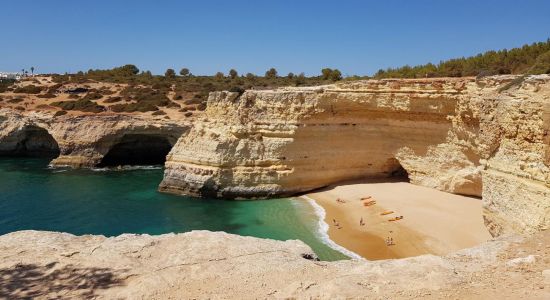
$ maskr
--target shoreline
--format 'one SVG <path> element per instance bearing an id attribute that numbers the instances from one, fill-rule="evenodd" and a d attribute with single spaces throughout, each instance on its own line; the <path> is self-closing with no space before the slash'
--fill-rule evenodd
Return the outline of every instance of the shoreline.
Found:
<path id="1" fill-rule="evenodd" d="M 312 205 L 319 217 L 318 229 L 321 240 L 330 247 L 354 259 L 360 258 L 371 260 L 411 257 L 426 254 L 443 255 L 474 246 L 490 239 L 490 235 L 483 223 L 480 199 L 447 193 L 402 182 L 368 182 L 355 181 L 329 187 L 322 190 L 306 194 L 299 197 Z M 359 199 L 370 195 L 377 204 L 366 207 Z M 386 238 L 392 238 L 394 245 L 387 245 Z M 403 219 L 391 222 L 389 220 L 402 215 Z M 380 214 L 387 211 L 396 211 L 387 215 Z M 364 221 L 364 225 L 358 225 L 361 217 Z M 339 197 L 344 202 L 336 202 Z"/>
<path id="2" fill-rule="evenodd" d="M 347 256 L 351 259 L 365 260 L 365 258 L 358 254 L 352 251 L 337 243 L 331 239 L 328 233 L 330 226 L 326 221 L 326 210 L 313 199 L 305 195 L 298 197 L 304 199 L 311 205 L 318 219 L 317 229 L 317 233 L 322 242 L 329 247 Z"/>

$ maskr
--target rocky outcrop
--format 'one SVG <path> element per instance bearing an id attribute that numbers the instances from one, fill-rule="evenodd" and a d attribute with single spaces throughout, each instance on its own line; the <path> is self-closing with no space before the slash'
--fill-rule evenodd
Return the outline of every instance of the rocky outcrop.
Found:
<path id="1" fill-rule="evenodd" d="M 0 155 L 9 155 L 28 154 L 29 150 L 48 152 L 53 153 L 55 158 L 51 164 L 55 166 L 92 167 L 101 164 L 103 158 L 115 145 L 128 142 L 137 136 L 155 137 L 173 146 L 181 134 L 190 127 L 181 121 L 157 120 L 137 115 L 88 115 L 76 116 L 66 115 L 53 118 L 51 112 L 32 111 L 28 112 L 20 112 L 9 109 L 0 109 Z"/>
<path id="2" fill-rule="evenodd" d="M 164 179 L 160 186 L 161 191 L 183 194 L 240 198 L 281 196 L 307 191 L 345 180 L 374 177 L 386 177 L 406 173 L 413 183 L 449 192 L 484 197 L 485 219 L 493 234 L 542 230 L 549 227 L 550 188 L 548 129 L 550 76 L 529 76 L 523 82 L 514 76 L 487 77 L 482 79 L 466 78 L 455 79 L 373 80 L 345 83 L 312 88 L 288 88 L 264 91 L 247 91 L 243 94 L 219 92 L 210 95 L 203 119 L 180 138 L 168 156 Z"/>
<path id="3" fill-rule="evenodd" d="M 486 225 L 493 234 L 501 234 L 507 232 L 535 232 L 550 229 L 550 80 L 548 76 L 532 76 L 520 85 L 502 92 L 495 96 L 486 98 L 482 107 L 480 136 L 487 153 L 484 157 L 486 161 L 483 173 L 483 203 Z"/>
<path id="4" fill-rule="evenodd" d="M 75 236 L 64 233 L 24 231 L 0 236 L 0 298 L 11 299 L 31 298 L 36 299 L 80 298 L 109 299 L 370 299 L 405 299 L 416 298 L 441 299 L 516 299 L 526 297 L 533 299 L 548 299 L 550 291 L 550 250 L 546 245 L 550 244 L 550 235 L 540 235 L 530 238 L 500 239 L 444 257 L 428 255 L 413 258 L 381 261 L 352 260 L 333 262 L 315 261 L 312 250 L 300 241 L 278 241 L 203 231 L 155 236 L 127 234 L 110 238 L 99 236 Z"/>
<path id="5" fill-rule="evenodd" d="M 52 162 L 53 166 L 91 167 L 106 164 L 126 164 L 125 154 L 138 156 L 145 162 L 163 160 L 168 149 L 175 144 L 167 157 L 165 175 L 159 190 L 172 193 L 230 198 L 272 197 L 290 195 L 353 179 L 407 175 L 412 183 L 448 192 L 482 197 L 484 202 L 484 216 L 487 226 L 494 235 L 510 232 L 534 232 L 548 229 L 550 225 L 550 77 L 546 75 L 524 77 L 506 76 L 476 78 L 459 78 L 355 81 L 318 87 L 247 91 L 243 94 L 224 92 L 211 93 L 206 111 L 194 121 L 192 130 L 189 121 L 165 119 L 143 114 L 70 114 L 54 117 L 52 111 L 44 110 L 19 111 L 8 108 L 0 109 L 0 155 L 44 154 L 56 157 Z"/>

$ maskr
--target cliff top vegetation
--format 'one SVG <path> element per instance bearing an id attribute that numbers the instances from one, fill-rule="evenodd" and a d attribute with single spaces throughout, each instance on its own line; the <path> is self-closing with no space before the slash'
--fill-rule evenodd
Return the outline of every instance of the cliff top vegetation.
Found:
<path id="1" fill-rule="evenodd" d="M 443 61 L 436 65 L 431 63 L 415 66 L 406 65 L 398 68 L 388 68 L 384 70 L 380 70 L 373 76 L 376 78 L 413 78 L 436 77 L 454 77 L 477 76 L 483 76 L 505 74 L 539 74 L 550 73 L 550 38 L 545 42 L 540 42 L 531 44 L 527 44 L 519 48 L 514 48 L 509 50 L 505 49 L 497 51 L 488 51 L 474 56 L 457 58 Z"/>

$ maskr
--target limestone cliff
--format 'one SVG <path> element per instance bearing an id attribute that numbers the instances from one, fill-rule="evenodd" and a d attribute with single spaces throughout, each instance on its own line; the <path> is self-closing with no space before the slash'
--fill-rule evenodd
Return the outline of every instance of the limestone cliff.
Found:
<path id="1" fill-rule="evenodd" d="M 173 193 L 230 198 L 247 198 L 291 195 L 351 179 L 407 175 L 412 183 L 449 192 L 483 197 L 485 222 L 494 235 L 510 232 L 532 232 L 549 229 L 550 222 L 550 75 L 525 77 L 505 76 L 486 77 L 481 79 L 457 78 L 355 81 L 317 87 L 283 88 L 275 90 L 251 90 L 243 93 L 217 92 L 210 94 L 206 111 L 194 119 L 158 117 L 150 114 L 119 114 L 107 112 L 99 114 L 68 114 L 54 117 L 55 111 L 35 109 L 21 111 L 8 107 L 0 108 L 0 156 L 39 153 L 56 157 L 51 163 L 56 166 L 91 167 L 111 162 L 125 164 L 125 157 L 135 155 L 164 157 L 175 143 L 167 157 L 165 175 L 159 190 Z"/>
<path id="2" fill-rule="evenodd" d="M 155 137 L 166 142 L 169 146 L 174 144 L 181 134 L 188 129 L 188 125 L 179 121 L 166 120 L 162 119 L 157 120 L 137 115 L 91 115 L 75 116 L 67 115 L 54 118 L 51 112 L 37 111 L 21 112 L 6 108 L 0 110 L 0 155 L 10 155 L 27 154 L 27 152 L 49 152 L 55 158 L 51 164 L 55 166 L 90 167 L 99 165 L 106 154 L 115 146 L 122 143 L 132 144 L 141 137 Z M 145 145 L 150 151 L 154 151 L 153 145 Z"/>
<path id="3" fill-rule="evenodd" d="M 549 116 L 550 76 L 530 76 L 522 81 L 513 76 L 488 77 L 477 80 L 473 78 L 361 81 L 310 88 L 287 88 L 263 91 L 247 91 L 243 94 L 224 92 L 211 93 L 203 119 L 180 138 L 168 156 L 164 179 L 160 186 L 161 191 L 204 196 L 233 197 L 265 197 L 295 194 L 349 179 L 394 176 L 406 172 L 411 182 L 449 192 L 484 197 L 485 219 L 494 235 L 509 231 L 532 231 L 548 229 L 550 202 L 549 142 L 548 133 Z"/>
<path id="4" fill-rule="evenodd" d="M 530 77 L 520 85 L 484 99 L 481 116 L 480 138 L 483 140 L 485 165 L 482 175 L 483 181 L 483 194 L 484 217 L 489 230 L 494 234 L 509 232 L 532 232 L 550 229 L 550 81 L 549 76 Z"/>

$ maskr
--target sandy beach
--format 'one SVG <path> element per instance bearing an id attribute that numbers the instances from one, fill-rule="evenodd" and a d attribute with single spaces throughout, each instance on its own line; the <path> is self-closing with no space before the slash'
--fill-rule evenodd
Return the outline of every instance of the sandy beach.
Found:
<path id="1" fill-rule="evenodd" d="M 312 199 L 326 210 L 325 222 L 330 225 L 328 233 L 333 241 L 351 251 L 370 260 L 407 257 L 428 254 L 442 255 L 478 244 L 492 238 L 484 225 L 481 213 L 481 199 L 455 195 L 403 182 L 368 182 L 345 183 L 308 194 L 303 197 Z M 393 238 L 393 245 L 388 246 L 386 242 L 388 238 Z M 376 201 L 373 205 L 365 206 L 363 202 Z M 404 216 L 400 220 L 388 221 L 398 216 Z M 380 215 L 385 212 L 394 212 L 386 215 Z M 372 197 L 367 200 L 360 200 L 365 197 Z M 359 225 L 362 218 L 364 225 Z"/>

